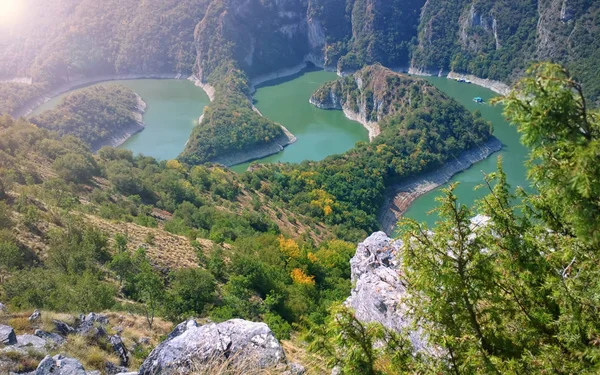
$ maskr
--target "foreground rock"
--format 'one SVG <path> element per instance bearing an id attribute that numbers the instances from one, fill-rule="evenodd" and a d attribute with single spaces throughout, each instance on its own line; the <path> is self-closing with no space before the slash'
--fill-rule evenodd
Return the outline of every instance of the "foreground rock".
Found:
<path id="1" fill-rule="evenodd" d="M 200 368 L 204 365 L 209 365 L 225 361 L 240 364 L 249 369 L 266 368 L 279 365 L 285 365 L 285 357 L 282 347 L 267 325 L 263 323 L 256 323 L 238 319 L 234 319 L 218 324 L 213 323 L 202 326 L 198 326 L 196 322 L 191 320 L 178 325 L 165 341 L 155 348 L 140 368 L 139 375 L 186 374 L 191 370 Z"/>
<path id="2" fill-rule="evenodd" d="M 359 244 L 355 255 L 351 260 L 351 273 L 352 281 L 355 286 L 345 304 L 354 310 L 356 318 L 366 323 L 377 322 L 388 328 L 399 332 L 404 331 L 413 323 L 408 308 L 403 301 L 408 295 L 401 278 L 402 274 L 399 257 L 402 241 L 392 239 L 383 232 L 376 232 Z M 421 332 L 416 331 L 409 334 L 413 346 L 416 351 L 428 350 L 428 345 Z"/>
<path id="3" fill-rule="evenodd" d="M 17 338 L 15 333 L 12 327 L 5 325 L 0 325 L 0 343 L 4 345 L 15 345 L 17 342 Z"/>
<path id="4" fill-rule="evenodd" d="M 72 358 L 64 357 L 60 354 L 53 357 L 48 356 L 43 359 L 38 366 L 34 374 L 39 375 L 86 375 L 86 372 L 82 364 L 77 360 Z"/>

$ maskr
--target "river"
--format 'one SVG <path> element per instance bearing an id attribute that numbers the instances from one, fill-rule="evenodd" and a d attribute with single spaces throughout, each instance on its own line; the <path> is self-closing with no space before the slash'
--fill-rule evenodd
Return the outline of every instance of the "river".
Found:
<path id="1" fill-rule="evenodd" d="M 489 173 L 497 170 L 496 166 L 498 157 L 502 157 L 504 169 L 507 175 L 507 181 L 514 188 L 520 186 L 525 188 L 529 187 L 526 177 L 526 169 L 524 165 L 527 158 L 528 151 L 520 142 L 520 137 L 516 128 L 507 122 L 502 113 L 502 107 L 488 104 L 489 100 L 498 95 L 490 90 L 472 84 L 462 83 L 439 77 L 426 77 L 428 81 L 472 111 L 479 110 L 484 118 L 492 123 L 494 127 L 494 134 L 503 144 L 503 150 L 474 165 L 470 168 L 454 176 L 449 183 L 459 182 L 460 183 L 455 191 L 460 203 L 470 205 L 487 194 L 486 188 L 475 191 L 476 186 L 483 184 L 483 173 Z M 436 198 L 441 195 L 441 188 L 449 186 L 447 184 L 416 199 L 409 208 L 405 216 L 432 226 L 435 222 L 438 216 L 428 213 L 437 206 Z M 473 97 L 481 97 L 487 103 L 479 104 L 473 101 Z"/>
<path id="2" fill-rule="evenodd" d="M 307 102 L 312 93 L 324 83 L 338 78 L 335 73 L 323 71 L 306 71 L 296 75 L 268 82 L 258 87 L 254 97 L 256 107 L 267 117 L 286 126 L 298 139 L 295 143 L 285 148 L 283 152 L 261 159 L 260 163 L 287 162 L 297 163 L 307 160 L 321 160 L 330 155 L 342 153 L 350 149 L 359 141 L 368 141 L 368 132 L 358 123 L 347 119 L 341 111 L 318 109 Z M 184 80 L 168 80 L 143 79 L 100 83 L 104 85 L 117 83 L 129 87 L 143 98 L 148 105 L 144 118 L 146 129 L 131 138 L 120 147 L 162 160 L 176 158 L 182 150 L 196 121 L 209 101 L 205 93 L 191 82 Z M 461 182 L 456 191 L 460 202 L 469 205 L 486 194 L 485 188 L 475 192 L 475 187 L 483 182 L 483 172 L 488 173 L 496 170 L 497 157 L 502 156 L 509 183 L 512 187 L 527 186 L 525 164 L 527 150 L 520 142 L 516 128 L 508 124 L 503 117 L 501 107 L 486 104 L 495 94 L 490 90 L 471 84 L 461 83 L 443 78 L 429 77 L 428 81 L 458 101 L 472 111 L 479 110 L 494 126 L 494 134 L 504 145 L 502 151 L 462 172 L 453 177 L 451 182 Z M 428 214 L 436 205 L 435 198 L 440 195 L 440 188 L 418 198 L 404 215 L 430 225 L 435 224 L 436 216 Z M 64 94 L 37 108 L 33 114 L 52 108 L 58 104 Z M 237 172 L 244 172 L 250 163 L 244 163 L 231 168 Z M 486 103 L 480 104 L 474 102 L 473 97 L 482 97 Z"/>
<path id="3" fill-rule="evenodd" d="M 330 155 L 344 153 L 353 147 L 357 141 L 369 141 L 368 132 L 362 125 L 346 118 L 342 111 L 318 109 L 308 102 L 313 92 L 325 83 L 340 78 L 333 72 L 309 70 L 296 75 L 271 81 L 258 87 L 254 97 L 254 103 L 264 116 L 283 125 L 297 137 L 297 141 L 287 147 L 280 153 L 258 160 L 262 163 L 287 162 L 298 163 L 306 160 L 319 161 Z M 244 172 L 250 163 L 245 163 L 232 167 L 235 172 Z"/>
<path id="4" fill-rule="evenodd" d="M 147 104 L 144 120 L 146 127 L 142 132 L 136 134 L 126 141 L 120 148 L 130 149 L 134 154 L 142 154 L 162 160 L 174 159 L 181 153 L 193 129 L 209 100 L 204 91 L 194 85 L 191 81 L 170 79 L 140 79 L 138 80 L 126 80 L 103 82 L 96 85 L 105 85 L 118 84 L 128 87 L 141 96 Z M 35 109 L 32 115 L 38 114 L 45 110 L 54 108 L 69 92 L 54 98 L 50 101 Z M 70 92 L 82 90 L 82 88 Z"/>

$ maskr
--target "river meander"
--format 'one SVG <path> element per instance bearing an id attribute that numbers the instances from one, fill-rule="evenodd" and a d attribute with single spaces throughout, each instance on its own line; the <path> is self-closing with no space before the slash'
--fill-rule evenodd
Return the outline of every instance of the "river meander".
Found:
<path id="1" fill-rule="evenodd" d="M 336 73 L 323 71 L 306 71 L 294 76 L 268 82 L 258 88 L 254 96 L 255 104 L 263 115 L 286 126 L 298 139 L 295 143 L 285 148 L 283 152 L 258 160 L 262 163 L 285 162 L 299 163 L 305 160 L 321 160 L 330 155 L 342 153 L 350 149 L 359 141 L 368 141 L 368 132 L 358 123 L 347 119 L 341 111 L 319 109 L 309 104 L 308 100 L 313 92 L 325 82 L 337 79 Z M 191 82 L 184 80 L 173 80 L 142 79 L 104 82 L 99 85 L 118 84 L 125 85 L 140 95 L 148 105 L 144 118 L 146 129 L 132 137 L 120 147 L 165 161 L 177 157 L 182 150 L 198 118 L 209 101 L 205 93 Z M 461 203 L 471 204 L 486 193 L 484 189 L 475 192 L 475 187 L 483 182 L 483 174 L 496 170 L 497 157 L 502 156 L 509 183 L 512 187 L 527 186 L 525 163 L 527 151 L 520 143 L 516 128 L 508 124 L 503 117 L 501 107 L 486 104 L 496 94 L 489 90 L 472 84 L 461 83 L 443 78 L 425 78 L 472 111 L 479 110 L 485 118 L 493 123 L 495 136 L 504 144 L 502 151 L 462 172 L 453 177 L 451 182 L 461 182 L 456 191 Z M 410 207 L 405 216 L 433 225 L 437 217 L 428 214 L 436 205 L 435 198 L 440 195 L 440 188 L 418 198 Z M 67 93 L 55 98 L 36 109 L 33 115 L 56 106 Z M 247 169 L 249 162 L 232 167 L 234 171 L 241 172 Z M 473 97 L 482 97 L 486 103 L 480 104 L 474 102 Z"/>
<path id="2" fill-rule="evenodd" d="M 141 96 L 147 105 L 144 120 L 146 127 L 143 131 L 131 137 L 120 147 L 131 150 L 135 154 L 142 154 L 162 160 L 174 159 L 181 153 L 192 131 L 209 100 L 204 91 L 187 80 L 163 79 L 140 79 L 138 80 L 124 80 L 103 82 L 96 85 L 106 85 L 117 84 L 126 86 Z M 38 114 L 45 110 L 54 108 L 67 94 L 84 89 L 80 88 L 61 95 L 54 98 L 50 101 L 35 109 L 32 115 Z"/>

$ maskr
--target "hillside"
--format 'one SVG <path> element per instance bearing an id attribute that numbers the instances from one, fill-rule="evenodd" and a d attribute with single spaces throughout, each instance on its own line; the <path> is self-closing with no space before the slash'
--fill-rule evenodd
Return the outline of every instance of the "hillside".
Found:
<path id="1" fill-rule="evenodd" d="M 161 2 L 128 0 L 116 6 L 109 1 L 98 4 L 88 1 L 61 1 L 48 5 L 32 1 L 36 11 L 27 15 L 29 20 L 0 39 L 0 78 L 30 77 L 33 83 L 0 83 L 0 110 L 14 113 L 22 106 L 57 85 L 86 77 L 115 74 L 173 74 L 192 75 L 205 87 L 215 89 L 215 100 L 192 135 L 181 159 L 191 163 L 244 161 L 250 150 L 264 149 L 263 155 L 280 150 L 293 140 L 293 136 L 271 121 L 252 111 L 251 79 L 308 61 L 318 66 L 349 73 L 366 65 L 376 63 L 421 73 L 458 72 L 513 83 L 534 60 L 552 60 L 566 64 L 582 83 L 590 99 L 596 103 L 600 92 L 595 77 L 598 61 L 598 5 L 592 1 L 520 1 L 516 2 L 463 0 L 458 2 L 424 1 L 395 2 L 374 0 L 332 1 L 288 1 L 194 0 Z M 62 23 L 48 22 L 54 18 L 63 19 Z"/>
<path id="2" fill-rule="evenodd" d="M 56 132 L 61 136 L 72 135 L 84 141 L 94 152 L 105 146 L 119 146 L 132 135 L 144 129 L 143 116 L 146 105 L 141 98 L 133 91 L 123 86 L 110 85 L 112 86 L 96 86 L 68 95 L 60 102 L 56 108 L 42 113 L 30 120 L 36 125 Z"/>

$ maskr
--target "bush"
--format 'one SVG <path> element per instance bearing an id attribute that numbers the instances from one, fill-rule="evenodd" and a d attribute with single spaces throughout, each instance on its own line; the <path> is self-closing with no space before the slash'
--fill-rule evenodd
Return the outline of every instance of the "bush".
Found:
<path id="1" fill-rule="evenodd" d="M 91 156 L 87 157 L 80 154 L 71 152 L 57 158 L 53 164 L 53 168 L 60 177 L 67 181 L 79 183 L 86 183 L 93 177 L 97 170 L 97 167 Z"/>

